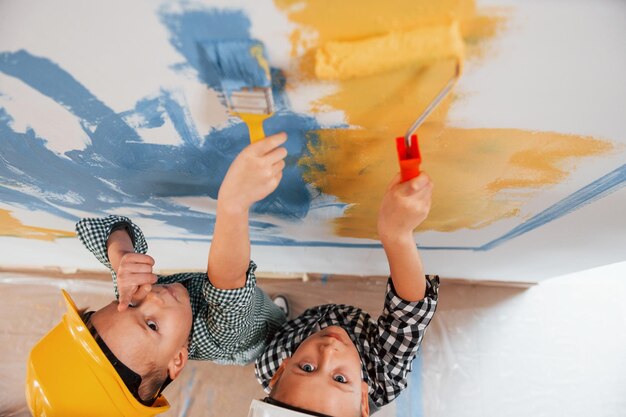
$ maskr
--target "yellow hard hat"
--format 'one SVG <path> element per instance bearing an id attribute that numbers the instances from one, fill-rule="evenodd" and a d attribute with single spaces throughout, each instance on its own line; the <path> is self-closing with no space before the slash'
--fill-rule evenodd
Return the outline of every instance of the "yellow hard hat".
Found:
<path id="1" fill-rule="evenodd" d="M 159 396 L 152 407 L 144 405 L 135 398 L 107 358 L 78 313 L 76 306 L 68 294 L 62 290 L 67 309 L 61 321 L 33 347 L 28 358 L 26 382 L 26 398 L 31 413 L 36 417 L 72 416 L 107 417 L 119 416 L 130 417 L 150 417 L 167 411 L 170 406 L 165 397 Z"/>

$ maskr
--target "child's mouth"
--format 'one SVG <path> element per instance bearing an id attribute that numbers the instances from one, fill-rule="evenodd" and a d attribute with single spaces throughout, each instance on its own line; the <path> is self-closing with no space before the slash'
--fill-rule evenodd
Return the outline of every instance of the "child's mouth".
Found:
<path id="1" fill-rule="evenodd" d="M 167 285 L 169 286 L 164 286 L 165 290 L 178 302 L 179 302 L 179 300 L 174 290 L 171 286 Z"/>
<path id="2" fill-rule="evenodd" d="M 322 337 L 328 337 L 333 338 L 343 344 L 345 344 L 342 339 L 338 334 L 332 333 L 328 333 Z"/>

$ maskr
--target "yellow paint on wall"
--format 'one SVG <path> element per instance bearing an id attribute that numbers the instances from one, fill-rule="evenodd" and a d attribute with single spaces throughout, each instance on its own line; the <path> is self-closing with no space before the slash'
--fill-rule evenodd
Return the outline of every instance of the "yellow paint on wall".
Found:
<path id="1" fill-rule="evenodd" d="M 477 229 L 499 220 L 519 215 L 521 207 L 540 190 L 563 181 L 579 158 L 597 156 L 610 151 L 613 146 L 608 142 L 592 137 L 550 132 L 534 132 L 515 129 L 463 129 L 446 127 L 447 112 L 455 98 L 453 93 L 446 98 L 418 131 L 424 163 L 422 167 L 433 179 L 435 186 L 431 215 L 419 229 L 447 232 L 468 228 Z M 398 170 L 394 138 L 403 135 L 405 131 L 454 74 L 455 59 L 433 60 L 401 65 L 392 70 L 371 75 L 367 71 L 350 79 L 335 82 L 336 91 L 313 103 L 312 111 L 341 110 L 352 129 L 329 129 L 309 133 L 308 155 L 299 161 L 307 182 L 348 205 L 342 217 L 333 219 L 336 234 L 343 237 L 376 238 L 376 218 L 380 199 L 389 181 Z M 275 4 L 298 26 L 291 35 L 292 54 L 298 60 L 287 75 L 288 83 L 315 82 L 315 52 L 325 44 L 334 41 L 357 41 L 400 31 L 410 31 L 425 26 L 459 22 L 467 58 L 485 58 L 487 41 L 495 36 L 506 21 L 506 12 L 498 9 L 477 10 L 474 0 L 396 0 L 383 2 L 374 0 L 321 0 L 309 1 L 275 0 Z"/>
<path id="2" fill-rule="evenodd" d="M 419 128 L 421 150 L 424 160 L 421 168 L 430 175 L 435 185 L 430 216 L 418 229 L 449 232 L 465 228 L 478 229 L 499 220 L 518 215 L 521 206 L 542 188 L 559 183 L 564 179 L 576 158 L 599 155 L 608 151 L 613 147 L 607 142 L 590 137 L 549 132 L 531 132 L 514 129 L 463 129 L 447 128 L 439 123 L 430 123 Z M 347 130 L 324 130 L 312 133 L 309 145 L 310 156 L 302 159 L 301 163 L 305 168 L 305 179 L 326 194 L 335 195 L 340 201 L 350 204 L 343 216 L 333 220 L 337 236 L 376 239 L 376 218 L 380 200 L 389 181 L 398 170 L 393 140 L 386 140 L 363 129 Z"/>
<path id="3" fill-rule="evenodd" d="M 271 78 L 269 65 L 263 54 L 264 54 L 264 50 L 263 46 L 259 45 L 255 45 L 250 48 L 250 52 L 251 56 L 255 58 L 260 66 L 266 74 L 267 79 Z"/>
<path id="4" fill-rule="evenodd" d="M 438 93 L 454 73 L 456 64 L 456 60 L 446 60 L 427 65 L 416 65 L 385 73 L 371 76 L 342 81 L 338 91 L 323 98 L 314 104 L 322 108 L 343 109 L 349 124 L 380 133 L 380 137 L 387 137 L 392 140 L 397 136 L 402 135 L 420 113 Z M 430 116 L 429 121 L 444 121 L 452 96 L 448 96 Z"/>
<path id="5" fill-rule="evenodd" d="M 361 39 L 380 35 L 393 31 L 411 30 L 422 26 L 440 22 L 442 19 L 463 21 L 469 19 L 473 19 L 476 15 L 475 0 L 388 0 L 384 1 L 376 0 L 316 0 L 312 1 L 292 0 L 274 0 L 275 5 L 281 10 L 285 12 L 291 21 L 299 26 L 300 33 L 313 31 L 317 34 L 318 46 L 328 41 L 341 41 Z"/>
<path id="6" fill-rule="evenodd" d="M 30 239 L 51 241 L 60 238 L 74 237 L 76 233 L 60 230 L 24 225 L 7 210 L 0 209 L 0 236 L 16 237 Z"/>
<path id="7" fill-rule="evenodd" d="M 387 35 L 392 32 L 410 31 L 429 26 L 455 21 L 459 22 L 462 34 L 465 41 L 466 55 L 473 56 L 479 54 L 482 41 L 493 37 L 506 21 L 507 8 L 488 8 L 477 10 L 474 0 L 391 0 L 387 1 L 371 0 L 317 0 L 313 1 L 291 0 L 274 0 L 275 5 L 287 15 L 291 22 L 298 26 L 290 33 L 291 56 L 301 58 L 300 64 L 288 74 L 288 79 L 309 78 L 314 75 L 313 66 L 315 50 L 328 42 L 341 41 L 352 41 Z"/>

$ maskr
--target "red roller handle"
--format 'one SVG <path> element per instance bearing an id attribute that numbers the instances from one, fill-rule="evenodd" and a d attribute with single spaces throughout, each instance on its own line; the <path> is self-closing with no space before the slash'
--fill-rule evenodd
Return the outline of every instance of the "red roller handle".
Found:
<path id="1" fill-rule="evenodd" d="M 402 182 L 405 182 L 420 175 L 420 169 L 421 157 L 418 144 L 418 138 L 416 134 L 411 136 L 410 148 L 406 148 L 405 137 L 397 137 L 396 142 L 401 174 Z"/>

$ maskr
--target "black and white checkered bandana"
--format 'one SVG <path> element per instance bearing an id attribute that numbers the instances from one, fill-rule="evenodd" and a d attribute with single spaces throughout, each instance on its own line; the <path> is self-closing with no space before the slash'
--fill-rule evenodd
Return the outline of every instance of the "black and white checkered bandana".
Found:
<path id="1" fill-rule="evenodd" d="M 353 306 L 332 304 L 318 306 L 307 310 L 297 318 L 284 324 L 268 345 L 265 351 L 256 361 L 256 375 L 266 392 L 270 393 L 269 384 L 271 379 L 284 359 L 290 357 L 304 340 L 321 329 L 334 325 L 340 326 L 346 330 L 360 355 L 362 366 L 362 377 L 368 383 L 370 403 L 377 407 L 383 406 L 396 398 L 407 385 L 407 377 L 425 332 L 436 310 L 438 293 L 439 276 L 427 277 L 427 286 L 425 299 L 417 302 L 407 302 L 396 294 L 391 278 L 388 282 L 383 312 L 376 322 L 368 314 Z"/>

